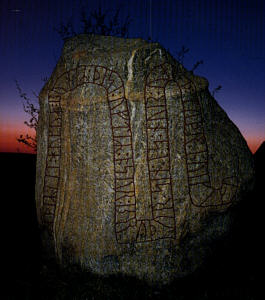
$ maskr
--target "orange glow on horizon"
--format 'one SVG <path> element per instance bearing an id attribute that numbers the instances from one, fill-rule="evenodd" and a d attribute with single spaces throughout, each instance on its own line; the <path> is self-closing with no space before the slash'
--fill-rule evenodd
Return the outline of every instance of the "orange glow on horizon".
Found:
<path id="1" fill-rule="evenodd" d="M 19 143 L 17 140 L 21 134 L 25 135 L 28 134 L 32 136 L 36 135 L 34 130 L 29 128 L 24 125 L 22 129 L 21 127 L 21 123 L 20 125 L 14 124 L 9 124 L 9 126 L 1 126 L 3 124 L 0 124 L 0 148 L 0 152 L 13 152 L 30 153 L 34 153 L 33 149 L 30 148 L 22 143 Z M 247 136 L 243 137 L 246 139 L 249 149 L 254 154 L 264 140 L 262 137 L 254 137 Z"/>
<path id="2" fill-rule="evenodd" d="M 252 138 L 254 137 L 246 139 L 247 143 L 249 148 L 253 155 L 255 153 L 260 146 L 264 140 L 260 138 Z"/>
<path id="3" fill-rule="evenodd" d="M 11 152 L 24 153 L 28 153 L 35 154 L 34 150 L 24 144 L 17 141 L 17 138 L 19 138 L 21 134 L 24 135 L 28 134 L 34 137 L 35 133 L 36 132 L 32 129 L 25 127 L 27 126 L 22 126 L 25 128 L 21 128 L 21 124 L 20 126 L 10 125 L 12 126 L 1 126 L 0 129 L 0 152 Z"/>

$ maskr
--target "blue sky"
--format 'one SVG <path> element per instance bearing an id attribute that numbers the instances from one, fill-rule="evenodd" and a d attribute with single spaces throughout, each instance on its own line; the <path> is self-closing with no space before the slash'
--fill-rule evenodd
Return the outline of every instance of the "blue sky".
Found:
<path id="1" fill-rule="evenodd" d="M 58 27 L 60 23 L 70 20 L 78 27 L 81 5 L 85 6 L 88 12 L 97 8 L 100 3 L 104 11 L 114 11 L 119 5 L 121 9 L 121 17 L 124 18 L 129 14 L 132 19 L 129 33 L 131 37 L 151 38 L 158 41 L 174 55 L 183 45 L 190 50 L 185 57 L 184 65 L 190 69 L 199 60 L 205 61 L 194 73 L 206 77 L 210 83 L 210 91 L 222 84 L 222 90 L 216 94 L 216 99 L 240 130 L 254 151 L 265 138 L 265 23 L 264 19 L 265 1 L 261 0 L 181 0 L 177 1 L 167 0 L 73 1 L 60 0 L 32 1 L 27 0 L 13 1 L 2 0 L 0 6 L 0 64 L 1 68 L 0 93 L 0 151 L 7 144 L 7 134 L 14 135 L 27 130 L 23 123 L 27 116 L 23 111 L 22 105 L 15 86 L 14 79 L 18 80 L 23 90 L 31 96 L 31 91 L 39 92 L 43 84 L 42 78 L 49 77 L 59 57 L 63 42 L 53 28 Z"/>

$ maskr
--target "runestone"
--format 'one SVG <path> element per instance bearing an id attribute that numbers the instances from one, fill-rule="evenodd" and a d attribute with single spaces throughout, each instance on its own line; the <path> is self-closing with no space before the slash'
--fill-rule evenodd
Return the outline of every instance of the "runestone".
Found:
<path id="1" fill-rule="evenodd" d="M 188 71 L 157 43 L 149 43 L 140 39 L 124 39 L 112 37 L 81 35 L 66 41 L 61 57 L 51 77 L 40 93 L 40 112 L 38 132 L 38 144 L 36 197 L 39 222 L 46 232 L 44 243 L 48 244 L 61 264 L 77 263 L 94 272 L 101 274 L 121 273 L 136 276 L 149 281 L 167 283 L 174 278 L 186 275 L 195 270 L 200 264 L 199 257 L 207 252 L 198 241 L 207 238 L 210 243 L 229 230 L 230 218 L 229 209 L 239 202 L 244 189 L 253 180 L 253 165 L 252 158 L 245 141 L 236 127 L 208 91 L 208 81 Z"/>

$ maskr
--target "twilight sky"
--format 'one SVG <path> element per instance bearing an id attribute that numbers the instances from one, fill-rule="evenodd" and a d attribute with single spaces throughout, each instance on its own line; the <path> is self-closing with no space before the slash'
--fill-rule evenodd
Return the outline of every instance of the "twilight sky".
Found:
<path id="1" fill-rule="evenodd" d="M 199 66 L 194 73 L 208 78 L 211 91 L 219 85 L 223 87 L 214 97 L 237 126 L 247 141 L 253 153 L 265 138 L 265 4 L 265 0 L 96 0 L 75 0 L 1 0 L 0 7 L 0 65 L 1 69 L 0 80 L 0 152 L 17 152 L 19 147 L 20 153 L 29 151 L 15 141 L 20 134 L 31 132 L 23 123 L 29 117 L 23 110 L 22 103 L 19 97 L 14 80 L 18 80 L 22 89 L 34 98 L 32 91 L 38 93 L 43 85 L 42 78 L 50 76 L 60 55 L 63 42 L 53 28 L 58 27 L 61 22 L 65 23 L 69 20 L 78 27 L 80 18 L 80 9 L 84 4 L 88 12 L 97 8 L 100 3 L 103 9 L 112 12 L 120 5 L 121 9 L 120 15 L 123 19 L 129 14 L 132 19 L 129 33 L 129 37 L 141 37 L 146 39 L 150 36 L 159 42 L 174 55 L 180 50 L 183 45 L 190 50 L 185 57 L 184 66 L 190 69 L 198 60 L 203 60 L 204 64 Z"/>

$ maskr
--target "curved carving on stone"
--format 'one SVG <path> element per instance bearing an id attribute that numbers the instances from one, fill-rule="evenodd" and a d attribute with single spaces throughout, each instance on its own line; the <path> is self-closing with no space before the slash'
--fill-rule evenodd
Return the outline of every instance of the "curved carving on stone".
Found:
<path id="1" fill-rule="evenodd" d="M 106 89 L 110 115 L 110 124 L 112 129 L 114 165 L 115 175 L 115 206 L 119 198 L 119 194 L 122 187 L 119 181 L 119 174 L 123 172 L 119 168 L 123 153 L 126 158 L 127 162 L 133 160 L 130 121 L 127 100 L 125 99 L 123 82 L 119 75 L 114 71 L 101 66 L 91 65 L 87 66 L 80 66 L 64 73 L 58 77 L 53 87 L 48 93 L 49 105 L 49 122 L 46 166 L 44 179 L 43 196 L 43 200 L 41 209 L 42 223 L 44 223 L 52 234 L 57 195 L 58 197 L 58 187 L 60 176 L 61 137 L 62 114 L 61 103 L 61 96 L 65 93 L 71 91 L 84 84 L 96 84 Z M 134 163 L 131 161 L 131 165 L 126 164 L 126 168 L 134 175 Z M 133 180 L 130 184 L 134 185 Z"/>
<path id="2" fill-rule="evenodd" d="M 145 95 L 149 92 L 150 96 L 147 101 L 152 102 L 151 107 L 157 110 L 154 121 L 167 124 L 166 101 L 166 97 L 165 88 L 168 83 L 173 81 L 176 85 L 179 93 L 183 110 L 184 124 L 183 123 L 184 141 L 184 152 L 185 156 L 188 186 L 190 200 L 193 205 L 199 207 L 216 207 L 230 204 L 233 200 L 237 192 L 238 184 L 238 180 L 237 176 L 227 176 L 222 179 L 222 183 L 219 187 L 215 187 L 211 180 L 209 170 L 209 154 L 208 147 L 203 125 L 203 119 L 199 96 L 196 85 L 193 81 L 182 73 L 178 74 L 181 76 L 177 81 L 170 73 L 170 66 L 167 62 L 153 68 L 146 80 Z M 166 125 L 154 126 L 153 133 L 161 126 L 162 133 L 168 130 Z M 160 142 L 168 145 L 168 140 L 165 138 Z M 151 96 L 156 92 L 157 97 Z M 146 120 L 146 123 L 149 124 L 150 120 Z M 238 169 L 238 157 L 236 163 Z M 168 137 L 168 133 L 164 135 Z M 170 167 L 168 172 L 170 175 Z M 155 144 L 157 149 L 159 147 Z M 169 147 L 167 151 L 169 154 Z M 151 151 L 148 149 L 148 153 Z M 169 160 L 170 163 L 170 155 Z"/>
<path id="3" fill-rule="evenodd" d="M 167 101 L 165 89 L 169 82 L 175 82 L 181 99 L 184 121 L 184 150 L 186 165 L 189 195 L 192 204 L 199 207 L 217 206 L 229 204 L 233 197 L 227 200 L 227 186 L 234 188 L 234 195 L 237 189 L 237 178 L 229 176 L 223 179 L 222 184 L 219 188 L 215 188 L 211 182 L 208 167 L 208 148 L 203 126 L 202 114 L 199 97 L 195 84 L 181 73 L 181 79 L 177 81 L 172 77 L 169 64 L 165 63 L 153 68 L 145 78 L 144 96 L 146 143 L 146 156 L 149 180 L 151 218 L 137 218 L 135 183 L 135 167 L 129 109 L 123 81 L 118 73 L 105 67 L 96 65 L 82 65 L 64 73 L 58 77 L 53 87 L 48 93 L 49 105 L 49 122 L 46 163 L 41 211 L 42 222 L 48 229 L 49 233 L 53 235 L 54 218 L 56 206 L 60 176 L 61 136 L 62 116 L 61 99 L 62 95 L 84 84 L 95 84 L 103 87 L 106 91 L 108 105 L 113 147 L 115 214 L 115 227 L 116 241 L 120 244 L 134 242 L 148 242 L 160 239 L 176 239 L 176 225 L 172 184 L 168 120 Z M 216 198 L 213 205 L 212 199 Z"/>
<path id="4" fill-rule="evenodd" d="M 98 84 L 106 89 L 110 118 L 110 124 L 112 132 L 114 173 L 115 211 L 115 231 L 117 243 L 140 242 L 146 242 L 166 238 L 175 238 L 175 219 L 173 203 L 172 182 L 170 171 L 170 158 L 168 134 L 166 99 L 163 95 L 163 113 L 156 112 L 152 114 L 145 97 L 147 142 L 149 146 L 147 154 L 150 187 L 152 219 L 137 219 L 135 187 L 134 179 L 135 173 L 131 126 L 127 100 L 124 93 L 124 84 L 119 74 L 112 70 L 101 66 L 88 65 L 79 67 L 64 73 L 58 78 L 48 95 L 49 101 L 49 120 L 47 155 L 43 192 L 43 200 L 41 209 L 42 221 L 52 235 L 60 175 L 61 133 L 62 116 L 61 95 L 84 84 Z M 164 140 L 154 140 L 150 134 L 152 130 L 159 131 Z M 164 128 L 151 129 L 158 119 L 163 123 Z M 160 160 L 161 164 L 159 169 L 154 169 L 151 162 L 155 160 Z M 153 88 L 146 83 L 146 91 Z M 164 120 L 160 115 L 164 113 Z"/>

